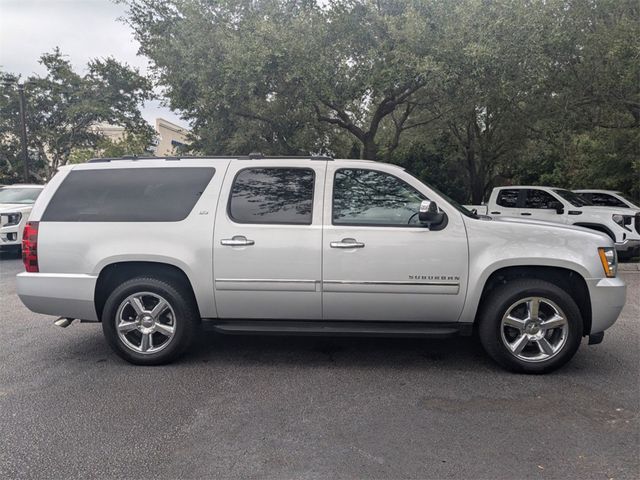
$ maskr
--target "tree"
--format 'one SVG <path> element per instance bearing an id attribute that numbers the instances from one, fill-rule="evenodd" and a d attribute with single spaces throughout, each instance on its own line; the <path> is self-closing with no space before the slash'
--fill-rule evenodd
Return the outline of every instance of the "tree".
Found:
<path id="1" fill-rule="evenodd" d="M 179 109 L 193 124 L 196 141 L 193 147 L 212 153 L 246 153 L 247 148 L 257 148 L 273 153 L 294 153 L 335 151 L 336 145 L 348 152 L 350 143 L 357 142 L 362 158 L 377 159 L 382 147 L 388 153 L 397 147 L 401 133 L 422 124 L 427 120 L 411 121 L 420 114 L 413 98 L 427 90 L 437 67 L 431 60 L 429 49 L 434 44 L 428 5 L 418 2 L 333 0 L 322 6 L 311 0 L 230 0 L 215 2 L 204 0 L 130 0 L 128 18 L 145 55 L 149 56 L 173 108 Z M 384 121 L 390 121 L 392 114 L 397 136 L 388 145 L 380 146 Z"/>
<path id="2" fill-rule="evenodd" d="M 33 178 L 39 180 L 49 179 L 59 167 L 68 163 L 73 152 L 80 148 L 95 148 L 103 136 L 94 128 L 99 122 L 124 126 L 127 131 L 150 139 L 154 132 L 141 116 L 140 105 L 152 96 L 150 81 L 140 75 L 137 71 L 110 58 L 90 61 L 87 66 L 87 74 L 77 74 L 58 48 L 51 53 L 43 55 L 40 60 L 47 70 L 45 77 L 32 76 L 25 80 L 28 144 Z M 16 158 L 14 152 L 19 141 L 18 131 L 19 123 L 17 112 L 15 89 L 9 85 L 4 85 L 0 91 L 0 134 L 2 138 L 2 173 L 11 179 L 15 168 Z M 4 73 L 3 78 L 16 80 L 17 76 Z"/>

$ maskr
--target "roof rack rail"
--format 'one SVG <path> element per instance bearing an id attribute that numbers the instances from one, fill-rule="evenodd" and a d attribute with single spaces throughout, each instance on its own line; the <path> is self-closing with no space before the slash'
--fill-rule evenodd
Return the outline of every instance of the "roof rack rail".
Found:
<path id="1" fill-rule="evenodd" d="M 240 155 L 234 156 L 230 155 L 222 156 L 218 155 L 204 156 L 190 156 L 186 155 L 180 156 L 148 156 L 126 155 L 119 157 L 115 157 L 95 158 L 89 159 L 87 163 L 104 163 L 116 161 L 129 161 L 158 160 L 173 161 L 197 159 L 227 159 L 250 160 L 273 159 L 291 160 L 300 159 L 307 159 L 317 161 L 333 161 L 333 157 L 319 155 L 301 156 L 265 156 L 258 152 L 253 152 L 248 155 Z"/>

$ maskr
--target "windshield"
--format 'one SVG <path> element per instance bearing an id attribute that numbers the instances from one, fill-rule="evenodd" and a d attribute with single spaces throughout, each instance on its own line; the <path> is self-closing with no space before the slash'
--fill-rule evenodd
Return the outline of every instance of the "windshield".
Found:
<path id="1" fill-rule="evenodd" d="M 439 195 L 441 196 L 456 209 L 466 216 L 472 218 L 477 219 L 480 217 L 468 209 L 451 198 L 447 195 L 443 193 L 432 185 L 419 179 L 409 171 L 405 170 L 406 172 L 420 182 L 426 185 L 433 190 Z"/>
<path id="2" fill-rule="evenodd" d="M 625 201 L 633 206 L 633 208 L 639 208 L 636 203 L 636 200 L 631 197 L 630 195 L 620 192 L 616 192 L 617 195 L 625 200 L 627 200 Z"/>
<path id="3" fill-rule="evenodd" d="M 0 204 L 24 204 L 26 205 L 33 204 L 43 189 L 37 188 L 30 188 L 26 187 L 24 188 L 0 188 Z"/>
<path id="4" fill-rule="evenodd" d="M 593 204 L 579 195 L 571 191 L 563 189 L 554 189 L 553 191 L 566 200 L 574 206 L 578 207 L 589 206 L 593 205 Z"/>

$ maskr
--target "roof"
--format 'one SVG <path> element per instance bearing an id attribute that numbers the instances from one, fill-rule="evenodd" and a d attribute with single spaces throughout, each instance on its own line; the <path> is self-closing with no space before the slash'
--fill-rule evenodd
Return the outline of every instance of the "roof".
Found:
<path id="1" fill-rule="evenodd" d="M 504 186 L 495 187 L 498 189 L 550 189 L 556 189 L 565 190 L 564 188 L 560 187 L 544 185 L 506 185 Z"/>
<path id="2" fill-rule="evenodd" d="M 618 194 L 621 192 L 613 190 L 597 189 L 576 189 L 578 190 L 573 190 L 573 192 L 580 193 L 601 193 L 614 194 Z"/>
<path id="3" fill-rule="evenodd" d="M 333 157 L 323 156 L 265 156 L 260 153 L 250 153 L 249 155 L 231 156 L 218 156 L 214 155 L 210 156 L 189 156 L 185 155 L 181 156 L 137 156 L 135 155 L 119 157 L 95 158 L 89 160 L 88 163 L 100 163 L 118 161 L 162 160 L 169 160 L 173 161 L 186 160 L 201 159 L 205 160 L 218 159 L 249 160 L 272 159 L 288 159 L 311 160 L 333 161 Z"/>

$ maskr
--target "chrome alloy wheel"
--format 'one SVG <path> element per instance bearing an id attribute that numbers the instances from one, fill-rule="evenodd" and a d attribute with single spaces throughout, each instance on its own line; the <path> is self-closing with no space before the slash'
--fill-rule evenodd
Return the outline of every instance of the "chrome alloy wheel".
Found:
<path id="1" fill-rule="evenodd" d="M 519 300 L 510 306 L 502 319 L 500 328 L 502 341 L 510 353 L 520 360 L 528 362 L 538 362 L 545 361 L 557 355 L 567 342 L 569 325 L 565 313 L 552 301 L 542 297 L 530 297 Z"/>
<path id="2" fill-rule="evenodd" d="M 158 294 L 149 292 L 139 292 L 126 297 L 118 308 L 116 318 L 116 328 L 118 337 L 127 347 L 137 353 L 146 354 L 156 353 L 166 348 L 175 336 L 175 314 L 169 302 Z"/>

